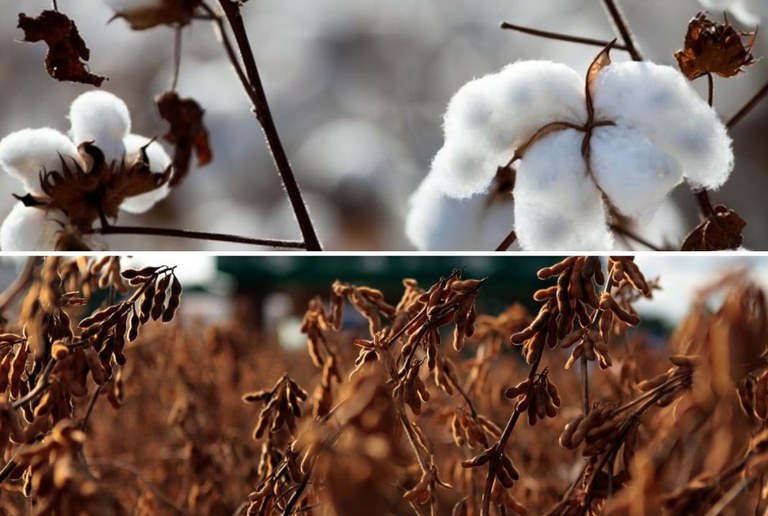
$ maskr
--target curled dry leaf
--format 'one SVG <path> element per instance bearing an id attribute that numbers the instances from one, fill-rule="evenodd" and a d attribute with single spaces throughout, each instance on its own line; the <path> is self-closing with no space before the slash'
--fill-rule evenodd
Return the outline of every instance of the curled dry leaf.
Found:
<path id="1" fill-rule="evenodd" d="M 742 245 L 743 233 L 746 223 L 735 211 L 723 205 L 715 205 L 714 214 L 703 221 L 686 237 L 681 249 L 685 251 L 712 251 L 732 249 L 736 249 Z"/>
<path id="2" fill-rule="evenodd" d="M 171 127 L 168 132 L 164 135 L 164 139 L 175 146 L 173 161 L 175 172 L 169 183 L 172 187 L 180 183 L 188 173 L 193 150 L 197 157 L 198 166 L 204 166 L 212 160 L 213 156 L 209 143 L 207 130 L 202 121 L 204 111 L 195 100 L 188 98 L 180 98 L 175 91 L 168 91 L 157 97 L 156 101 L 159 112 L 162 118 L 170 123 Z"/>
<path id="3" fill-rule="evenodd" d="M 724 77 L 731 77 L 743 71 L 743 67 L 749 66 L 755 62 L 751 52 L 758 31 L 743 33 L 736 30 L 730 25 L 726 19 L 725 23 L 717 23 L 708 19 L 704 13 L 698 13 L 689 23 L 685 39 L 684 48 L 674 54 L 684 75 L 690 80 L 712 73 Z M 748 41 L 744 44 L 743 37 L 749 37 Z"/>
<path id="4" fill-rule="evenodd" d="M 30 17 L 20 12 L 18 19 L 18 27 L 24 31 L 24 41 L 33 43 L 43 41 L 48 45 L 49 49 L 45 59 L 45 67 L 50 76 L 60 81 L 68 81 L 84 83 L 99 87 L 106 78 L 89 72 L 84 62 L 89 61 L 90 51 L 85 42 L 79 34 L 76 24 L 65 15 L 57 11 L 46 10 L 36 17 Z"/>

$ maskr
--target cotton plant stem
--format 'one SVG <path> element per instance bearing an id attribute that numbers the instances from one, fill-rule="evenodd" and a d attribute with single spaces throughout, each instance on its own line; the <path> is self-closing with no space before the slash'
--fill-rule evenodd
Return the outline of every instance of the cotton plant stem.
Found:
<path id="1" fill-rule="evenodd" d="M 748 115 L 759 103 L 762 100 L 768 95 L 768 83 L 766 83 L 737 113 L 730 118 L 726 124 L 727 129 L 731 129 Z"/>
<path id="2" fill-rule="evenodd" d="M 172 228 L 158 228 L 135 226 L 114 226 L 110 225 L 100 227 L 93 230 L 93 232 L 102 235 L 121 234 L 147 235 L 215 241 L 263 246 L 276 248 L 297 249 L 307 249 L 304 241 L 273 239 L 255 238 L 216 233 L 197 231 L 184 230 Z"/>
<path id="3" fill-rule="evenodd" d="M 625 237 L 630 240 L 634 241 L 654 251 L 663 251 L 662 247 L 655 244 L 634 232 L 624 227 L 620 224 L 613 223 L 609 226 L 611 230 L 620 235 Z"/>
<path id="4" fill-rule="evenodd" d="M 317 237 L 298 184 L 288 159 L 274 121 L 271 112 L 241 14 L 239 3 L 233 0 L 218 0 L 221 6 L 234 36 L 253 95 L 252 99 L 255 115 L 261 125 L 274 160 L 303 236 L 305 246 L 308 251 L 323 251 Z"/>
<path id="5" fill-rule="evenodd" d="M 608 45 L 609 41 L 570 35 L 542 30 L 518 25 L 507 22 L 502 22 L 501 28 L 515 31 L 539 37 L 556 40 L 576 43 L 600 47 L 602 48 Z M 618 50 L 629 51 L 628 46 L 621 44 L 617 44 L 612 47 Z"/>
<path id="6" fill-rule="evenodd" d="M 517 235 L 513 229 L 497 247 L 494 251 L 500 252 L 508 250 L 511 245 L 517 240 Z"/>
<path id="7" fill-rule="evenodd" d="M 643 60 L 628 24 L 620 8 L 615 0 L 603 0 L 603 4 L 610 17 L 621 36 L 624 44 L 626 46 L 626 50 L 634 61 L 641 61 Z"/>

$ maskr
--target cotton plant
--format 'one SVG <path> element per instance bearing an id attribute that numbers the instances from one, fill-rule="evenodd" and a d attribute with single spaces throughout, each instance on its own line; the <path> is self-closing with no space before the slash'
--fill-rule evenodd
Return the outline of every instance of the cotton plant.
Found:
<path id="1" fill-rule="evenodd" d="M 7 136 L 0 141 L 0 167 L 23 184 L 25 194 L 16 196 L 19 200 L 0 227 L 0 248 L 5 251 L 49 251 L 59 249 L 86 249 L 103 248 L 104 244 L 94 234 L 93 224 L 98 221 L 104 226 L 120 212 L 143 213 L 168 194 L 171 159 L 160 145 L 146 137 L 131 133 L 131 118 L 126 104 L 116 96 L 104 91 L 92 91 L 83 94 L 72 103 L 69 114 L 71 126 L 68 136 L 53 128 L 23 129 Z"/>
<path id="2" fill-rule="evenodd" d="M 424 213 L 430 210 L 424 191 L 432 191 L 433 199 L 441 193 L 464 209 L 473 204 L 480 214 L 460 222 L 465 233 L 501 236 L 497 242 L 478 242 L 478 249 L 494 249 L 513 228 L 523 250 L 613 250 L 615 240 L 609 225 L 617 215 L 641 222 L 650 219 L 674 187 L 685 180 L 694 189 L 716 189 L 726 181 L 733 167 L 733 151 L 725 128 L 709 105 L 695 92 L 679 70 L 649 62 L 611 63 L 606 48 L 589 68 L 586 80 L 566 65 L 545 61 L 518 61 L 494 73 L 466 83 L 450 101 L 444 119 L 445 143 L 433 159 L 431 170 L 411 200 L 408 235 L 415 247 L 424 250 L 440 247 L 439 238 L 427 238 L 422 234 L 437 223 Z M 498 173 L 504 170 L 514 173 L 513 208 L 507 217 L 501 216 L 490 192 L 498 189 Z M 412 227 L 419 220 L 425 221 L 419 230 Z M 443 234 L 450 235 L 450 231 L 440 227 Z M 478 205 L 477 198 L 488 198 Z"/>

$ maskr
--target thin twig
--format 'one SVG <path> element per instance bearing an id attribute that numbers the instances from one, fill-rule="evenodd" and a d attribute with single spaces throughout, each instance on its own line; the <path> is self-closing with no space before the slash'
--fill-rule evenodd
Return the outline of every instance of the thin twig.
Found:
<path id="1" fill-rule="evenodd" d="M 124 234 L 147 235 L 162 236 L 180 238 L 197 239 L 264 246 L 277 248 L 306 249 L 304 242 L 293 240 L 267 239 L 245 237 L 225 234 L 167 228 L 157 228 L 134 226 L 107 226 L 94 229 L 92 232 L 103 235 L 116 234 Z"/>
<path id="2" fill-rule="evenodd" d="M 177 87 L 180 72 L 181 58 L 182 34 L 183 27 L 179 26 L 175 28 L 174 43 L 173 72 L 171 87 L 171 91 L 175 91 Z"/>
<path id="3" fill-rule="evenodd" d="M 49 384 L 50 375 L 57 361 L 52 358 L 49 360 L 41 374 L 41 376 L 36 385 L 31 391 L 21 398 L 15 401 L 11 405 L 13 409 L 17 409 L 35 400 L 44 393 Z"/>
<path id="4" fill-rule="evenodd" d="M 730 118 L 726 124 L 727 129 L 731 129 L 750 113 L 757 105 L 760 101 L 768 95 L 768 82 L 737 112 L 737 113 Z"/>
<path id="5" fill-rule="evenodd" d="M 621 10 L 615 0 L 603 0 L 603 4 L 615 26 L 621 36 L 627 51 L 634 61 L 642 61 L 643 59 L 635 42 L 628 24 Z"/>
<path id="6" fill-rule="evenodd" d="M 714 81 L 712 73 L 706 73 L 707 80 L 708 86 L 708 97 L 707 95 L 708 105 L 713 108 L 714 94 Z"/>
<path id="7" fill-rule="evenodd" d="M 7 309 L 32 281 L 34 274 L 34 270 L 38 260 L 38 257 L 30 256 L 26 260 L 22 271 L 9 287 L 0 295 L 0 315 L 2 315 Z"/>
<path id="8" fill-rule="evenodd" d="M 82 431 L 87 431 L 88 422 L 98 399 L 105 384 L 98 385 L 90 400 L 84 416 L 81 422 L 80 427 Z"/>
<path id="9" fill-rule="evenodd" d="M 570 35 L 521 26 L 506 22 L 502 22 L 501 29 L 507 29 L 539 37 L 594 46 L 603 48 L 609 44 L 609 41 Z M 621 44 L 617 44 L 612 47 L 618 50 L 628 51 L 628 47 Z"/>
<path id="10" fill-rule="evenodd" d="M 516 233 L 513 229 L 498 246 L 495 250 L 496 252 L 506 251 L 517 239 Z"/>
<path id="11" fill-rule="evenodd" d="M 268 104 L 265 92 L 240 11 L 239 3 L 232 0 L 219 0 L 233 34 L 242 59 L 246 74 L 251 88 L 255 96 L 253 103 L 254 112 L 261 125 L 274 160 L 303 236 L 306 249 L 310 251 L 322 251 L 321 247 L 305 204 L 298 184 L 284 149 Z"/>
<path id="12" fill-rule="evenodd" d="M 493 486 L 496 476 L 496 468 L 497 460 L 491 459 L 489 462 L 489 469 L 487 477 L 481 505 L 480 516 L 489 516 L 490 512 L 490 498 Z M 514 409 L 497 443 L 494 445 L 496 454 L 504 453 L 505 446 L 520 416 L 520 412 Z M 538 348 L 536 357 L 531 365 L 527 379 L 531 381 L 536 376 L 542 358 L 545 345 L 542 345 Z M 533 380 L 529 389 L 533 388 Z"/>
<path id="13" fill-rule="evenodd" d="M 737 483 L 714 505 L 710 509 L 704 516 L 716 516 L 722 513 L 723 509 L 739 495 L 741 491 L 748 487 L 756 479 L 748 477 Z"/>
<path id="14" fill-rule="evenodd" d="M 661 251 L 665 250 L 659 246 L 654 244 L 643 237 L 619 224 L 614 223 L 609 226 L 611 230 L 632 240 L 654 251 Z"/>

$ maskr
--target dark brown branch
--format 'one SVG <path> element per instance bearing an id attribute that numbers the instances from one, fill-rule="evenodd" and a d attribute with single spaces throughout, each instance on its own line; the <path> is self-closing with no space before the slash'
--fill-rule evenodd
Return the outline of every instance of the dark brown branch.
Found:
<path id="1" fill-rule="evenodd" d="M 515 242 L 517 238 L 516 234 L 514 230 L 512 230 L 503 241 L 499 244 L 495 250 L 498 252 L 505 251 Z"/>
<path id="2" fill-rule="evenodd" d="M 702 215 L 708 218 L 714 218 L 716 214 L 709 198 L 708 192 L 705 188 L 701 190 L 697 190 L 693 192 L 696 198 L 700 208 Z"/>
<path id="3" fill-rule="evenodd" d="M 306 249 L 310 251 L 322 251 L 321 247 L 305 204 L 298 184 L 284 149 L 268 104 L 266 95 L 248 38 L 240 11 L 239 3 L 232 0 L 219 0 L 233 34 L 242 59 L 243 64 L 253 96 L 249 95 L 253 103 L 254 112 L 261 125 L 274 160 L 303 236 Z"/>
<path id="4" fill-rule="evenodd" d="M 306 249 L 305 245 L 302 241 L 289 240 L 254 238 L 223 234 L 198 231 L 183 230 L 171 228 L 157 228 L 134 226 L 108 226 L 95 229 L 91 232 L 103 235 L 116 234 L 126 234 L 145 235 L 164 236 L 178 238 L 201 239 L 205 240 L 256 245 L 278 248 L 297 249 Z"/>
<path id="5" fill-rule="evenodd" d="M 627 52 L 628 52 L 634 61 L 642 61 L 643 59 L 638 49 L 628 24 L 621 10 L 615 0 L 603 0 L 603 4 L 615 26 L 619 32 Z"/>
<path id="6" fill-rule="evenodd" d="M 13 409 L 17 409 L 35 400 L 44 393 L 49 384 L 50 375 L 56 363 L 57 363 L 55 359 L 51 358 L 46 365 L 35 387 L 31 391 L 21 398 L 13 402 L 11 406 Z"/>
<path id="7" fill-rule="evenodd" d="M 182 27 L 180 26 L 175 28 L 174 43 L 173 68 L 173 73 L 170 91 L 175 91 L 177 87 L 180 70 L 181 60 L 182 32 Z"/>
<path id="8" fill-rule="evenodd" d="M 546 31 L 517 25 L 506 22 L 502 22 L 501 29 L 507 29 L 539 37 L 556 40 L 595 46 L 603 48 L 609 44 L 609 41 L 600 40 L 596 39 L 570 35 L 559 33 Z M 628 51 L 628 47 L 621 44 L 617 44 L 612 47 L 618 50 Z"/>
<path id="9" fill-rule="evenodd" d="M 727 129 L 731 129 L 750 113 L 757 105 L 760 101 L 768 95 L 768 82 L 738 111 L 738 112 L 729 119 L 726 125 Z"/>

